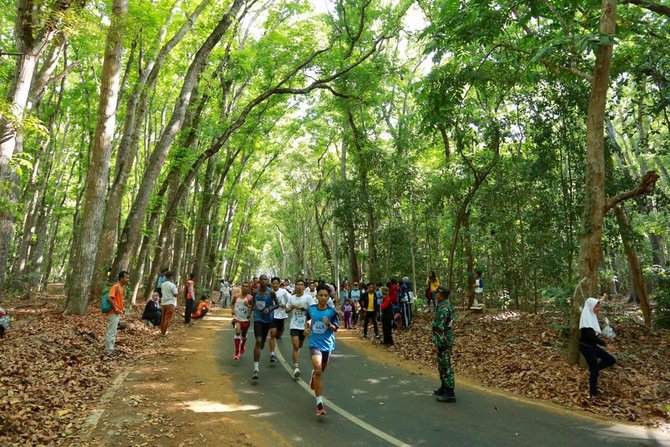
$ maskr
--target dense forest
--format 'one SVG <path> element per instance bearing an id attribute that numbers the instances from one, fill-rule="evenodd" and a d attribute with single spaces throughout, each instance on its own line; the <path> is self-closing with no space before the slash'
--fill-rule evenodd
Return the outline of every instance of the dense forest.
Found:
<path id="1" fill-rule="evenodd" d="M 380 280 L 408 275 L 421 296 L 427 273 L 434 270 L 455 292 L 456 301 L 473 299 L 474 270 L 483 271 L 488 305 L 534 312 L 556 308 L 575 318 L 586 296 L 624 293 L 639 302 L 644 325 L 670 325 L 670 234 L 670 99 L 669 6 L 652 0 L 605 0 L 601 3 L 558 0 L 503 1 L 253 0 L 113 0 L 108 2 L 0 0 L 0 281 L 2 295 L 44 290 L 49 283 L 66 283 L 66 313 L 83 314 L 119 270 L 130 270 L 133 302 L 147 298 L 162 267 L 174 268 L 180 282 L 193 271 L 201 288 L 210 289 L 223 277 L 240 281 L 264 270 L 285 277 Z"/>

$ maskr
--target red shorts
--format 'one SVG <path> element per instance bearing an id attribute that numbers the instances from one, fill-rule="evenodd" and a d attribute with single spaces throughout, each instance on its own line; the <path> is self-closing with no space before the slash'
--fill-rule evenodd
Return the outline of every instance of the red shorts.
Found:
<path id="1" fill-rule="evenodd" d="M 250 325 L 250 321 L 241 321 L 233 319 L 232 321 L 232 325 L 234 326 L 238 323 L 240 323 L 240 326 L 242 331 L 246 331 L 249 329 Z"/>

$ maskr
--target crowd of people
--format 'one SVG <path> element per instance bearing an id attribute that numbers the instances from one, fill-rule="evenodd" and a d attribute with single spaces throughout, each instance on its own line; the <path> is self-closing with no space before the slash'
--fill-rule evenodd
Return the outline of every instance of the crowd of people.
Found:
<path id="1" fill-rule="evenodd" d="M 310 386 L 316 395 L 316 415 L 326 415 L 323 399 L 324 374 L 335 345 L 335 335 L 343 320 L 345 330 L 362 330 L 362 338 L 367 339 L 369 327 L 373 328 L 375 339 L 380 339 L 383 346 L 394 346 L 393 331 L 407 330 L 412 324 L 414 293 L 409 279 L 405 276 L 401 281 L 391 278 L 386 284 L 343 281 L 338 294 L 334 286 L 323 281 L 297 279 L 294 284 L 289 280 L 263 274 L 236 286 L 222 278 L 219 285 L 217 305 L 231 310 L 234 330 L 234 348 L 233 361 L 238 361 L 245 354 L 248 330 L 253 327 L 254 340 L 252 380 L 260 380 L 260 357 L 267 343 L 270 363 L 277 363 L 276 345 L 283 336 L 287 325 L 292 347 L 293 376 L 296 380 L 302 375 L 299 366 L 299 354 L 309 336 L 308 347 L 312 365 Z M 454 337 L 455 310 L 449 300 L 450 289 L 441 283 L 434 271 L 426 279 L 425 295 L 429 311 L 434 311 L 432 326 L 432 340 L 437 357 L 440 385 L 434 392 L 437 400 L 443 402 L 455 402 L 454 372 L 451 360 Z M 588 298 L 582 311 L 580 349 L 590 368 L 590 395 L 598 395 L 597 384 L 599 371 L 612 365 L 617 361 L 605 350 L 597 317 L 599 306 L 598 299 Z M 166 337 L 175 312 L 179 290 L 174 281 L 174 273 L 165 268 L 158 278 L 155 289 L 145 306 L 142 318 L 148 325 L 160 327 L 160 333 Z M 129 281 L 129 272 L 123 271 L 118 274 L 118 281 L 110 289 L 106 297 L 112 310 L 104 311 L 107 322 L 105 341 L 105 353 L 110 356 L 113 352 L 119 320 L 124 311 L 124 287 Z M 196 306 L 195 274 L 190 274 L 183 289 L 184 307 L 184 324 L 191 324 L 191 320 L 205 317 L 210 309 L 208 294 L 202 294 Z M 477 271 L 475 281 L 475 304 L 481 298 L 484 285 L 481 272 Z M 383 330 L 380 336 L 378 322 Z"/>

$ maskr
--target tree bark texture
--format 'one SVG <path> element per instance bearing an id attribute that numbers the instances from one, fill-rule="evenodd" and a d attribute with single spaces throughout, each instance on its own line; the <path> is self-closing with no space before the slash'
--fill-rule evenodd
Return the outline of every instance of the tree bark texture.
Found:
<path id="1" fill-rule="evenodd" d="M 113 269 L 118 269 L 128 265 L 139 241 L 139 233 L 142 223 L 142 218 L 146 212 L 156 180 L 159 176 L 170 148 L 175 138 L 185 121 L 187 108 L 191 104 L 201 74 L 205 68 L 212 51 L 229 28 L 243 4 L 243 0 L 234 0 L 229 10 L 223 17 L 198 51 L 188 69 L 186 74 L 170 120 L 149 158 L 136 199 L 132 206 L 121 236 L 116 258 L 113 264 Z"/>
<path id="2" fill-rule="evenodd" d="M 585 298 L 598 295 L 598 270 L 602 259 L 601 240 L 605 202 L 604 122 L 613 50 L 612 43 L 602 42 L 597 50 L 587 117 L 587 144 L 585 158 L 585 184 L 583 220 L 578 261 L 578 271 L 580 279 L 580 292 L 573 295 L 571 312 L 567 359 L 570 364 L 577 364 L 579 357 L 579 350 L 578 346 L 580 310 Z M 616 14 L 617 0 L 603 0 L 601 8 L 600 35 L 613 37 L 616 29 Z"/>
<path id="3" fill-rule="evenodd" d="M 641 266 L 634 247 L 633 230 L 626 216 L 624 209 L 619 205 L 613 209 L 619 228 L 624 248 L 628 262 L 635 291 L 639 300 L 640 306 L 643 312 L 645 324 L 651 328 L 651 311 L 648 293 Z"/>
<path id="4" fill-rule="evenodd" d="M 101 90 L 95 136 L 88 166 L 81 224 L 78 228 L 79 235 L 78 243 L 71 261 L 71 278 L 68 282 L 69 286 L 66 313 L 73 314 L 85 314 L 90 294 L 90 288 L 103 218 L 105 197 L 108 183 L 109 169 L 116 116 L 115 114 L 120 84 L 121 61 L 128 8 L 128 0 L 113 0 L 112 21 L 108 32 L 101 79 Z"/>

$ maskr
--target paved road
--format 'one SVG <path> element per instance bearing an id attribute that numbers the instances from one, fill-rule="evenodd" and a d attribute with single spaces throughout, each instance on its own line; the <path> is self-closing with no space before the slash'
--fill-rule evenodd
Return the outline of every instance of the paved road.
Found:
<path id="1" fill-rule="evenodd" d="M 545 446 L 670 446 L 670 439 L 658 433 L 556 411 L 466 386 L 457 384 L 457 403 L 438 403 L 433 397 L 434 380 L 368 359 L 341 339 L 325 374 L 325 396 L 328 413 L 326 417 L 315 417 L 315 400 L 307 382 L 311 369 L 306 346 L 301 353 L 300 366 L 304 378 L 294 381 L 288 371 L 292 369 L 290 341 L 286 336 L 278 344 L 282 362 L 270 365 L 267 346 L 262 355 L 260 380 L 252 382 L 253 356 L 252 329 L 249 334 L 250 347 L 240 361 L 232 361 L 234 332 L 227 321 L 216 335 L 220 354 L 218 362 L 223 373 L 230 374 L 240 396 L 240 404 L 254 406 L 253 415 L 266 421 L 294 445 L 355 446 Z"/>

